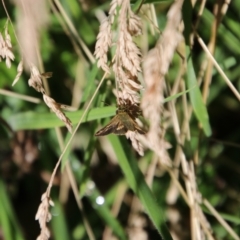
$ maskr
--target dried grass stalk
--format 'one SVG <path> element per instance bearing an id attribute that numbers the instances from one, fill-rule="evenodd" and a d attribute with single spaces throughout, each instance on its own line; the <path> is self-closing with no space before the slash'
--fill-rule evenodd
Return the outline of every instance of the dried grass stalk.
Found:
<path id="1" fill-rule="evenodd" d="M 143 97 L 141 105 L 143 110 L 143 115 L 149 119 L 150 124 L 150 128 L 147 137 L 149 143 L 151 147 L 162 159 L 166 159 L 166 148 L 170 145 L 163 140 L 164 133 L 160 127 L 161 117 L 163 106 L 163 93 L 165 85 L 165 79 L 164 77 L 167 72 L 172 59 L 173 55 L 178 44 L 182 38 L 181 34 L 178 30 L 179 25 L 182 17 L 181 14 L 182 0 L 178 0 L 173 3 L 168 13 L 168 19 L 166 27 L 154 48 L 150 50 L 143 62 L 143 68 L 144 78 L 146 85 L 146 90 Z"/>
<path id="2" fill-rule="evenodd" d="M 134 42 L 132 37 L 141 34 L 141 22 L 139 17 L 132 12 L 129 0 L 112 0 L 109 12 L 109 16 L 101 23 L 95 50 L 95 55 L 98 60 L 98 67 L 101 67 L 105 72 L 110 72 L 108 65 L 108 58 L 107 54 L 113 42 L 113 37 L 111 33 L 111 28 L 117 15 L 117 9 L 119 9 L 117 23 L 118 21 L 118 30 L 115 55 L 112 68 L 114 72 L 116 81 L 116 86 L 117 102 L 118 106 L 129 102 L 130 105 L 139 106 L 139 91 L 143 88 L 138 80 L 138 73 L 141 72 L 141 52 Z M 143 153 L 143 149 L 138 139 L 138 132 L 128 131 L 125 136 L 131 139 L 133 146 L 138 153 L 142 155 Z"/>
<path id="3" fill-rule="evenodd" d="M 17 22 L 17 34 L 21 48 L 21 53 L 23 57 L 24 64 L 29 62 L 37 65 L 38 61 L 38 56 L 40 37 L 41 33 L 47 25 L 49 13 L 47 5 L 47 1 L 43 0 L 27 0 L 21 1 L 15 0 L 15 4 L 18 10 L 16 15 L 17 19 L 16 24 Z M 27 71 L 29 71 L 27 63 L 24 67 Z"/>

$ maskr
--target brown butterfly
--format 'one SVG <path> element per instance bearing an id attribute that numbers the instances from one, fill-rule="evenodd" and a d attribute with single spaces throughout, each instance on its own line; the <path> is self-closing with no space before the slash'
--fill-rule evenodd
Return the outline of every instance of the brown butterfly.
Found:
<path id="1" fill-rule="evenodd" d="M 100 136 L 107 135 L 111 133 L 113 133 L 119 135 L 124 135 L 129 131 L 136 131 L 140 134 L 144 134 L 146 133 L 143 129 L 139 127 L 135 120 L 135 119 L 140 113 L 141 112 L 138 105 L 133 104 L 129 102 L 120 102 L 120 105 L 118 105 L 118 109 L 116 112 L 116 114 L 107 125 L 98 131 L 95 135 L 96 136 Z"/>

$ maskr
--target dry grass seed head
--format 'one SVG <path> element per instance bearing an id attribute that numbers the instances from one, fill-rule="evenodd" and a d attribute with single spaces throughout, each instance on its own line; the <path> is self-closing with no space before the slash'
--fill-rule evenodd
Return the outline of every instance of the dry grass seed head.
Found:
<path id="1" fill-rule="evenodd" d="M 98 60 L 97 64 L 98 68 L 101 68 L 106 72 L 110 73 L 110 70 L 107 64 L 108 60 L 107 54 L 112 42 L 111 35 L 111 26 L 107 17 L 106 19 L 104 19 L 100 26 L 99 35 L 98 33 L 95 49 L 94 55 Z"/>
<path id="2" fill-rule="evenodd" d="M 117 12 L 117 7 L 121 4 L 121 0 L 112 0 L 110 4 L 109 16 L 105 19 L 102 21 L 97 38 L 97 42 L 96 42 L 94 55 L 98 61 L 97 65 L 105 71 L 105 72 L 110 73 L 110 70 L 107 64 L 108 60 L 108 58 L 107 54 L 112 43 L 112 38 L 111 27 L 114 21 L 115 16 Z"/>
<path id="3" fill-rule="evenodd" d="M 121 6 L 122 2 L 122 0 L 112 0 L 110 4 L 110 8 L 108 14 L 109 14 L 109 18 L 110 24 L 113 24 L 115 16 L 116 16 L 117 12 L 117 7 L 120 6 Z"/>
<path id="4" fill-rule="evenodd" d="M 36 91 L 41 92 L 43 95 L 45 92 L 43 85 L 42 78 L 42 77 L 38 69 L 32 64 L 31 69 L 31 76 L 29 80 L 28 81 L 29 86 L 33 87 Z"/>
<path id="5" fill-rule="evenodd" d="M 109 72 L 110 70 L 107 64 L 108 60 L 107 53 L 108 52 L 112 42 L 111 26 L 114 20 L 117 10 L 117 6 L 120 6 L 118 24 L 119 22 L 119 31 L 117 43 L 117 47 L 115 55 L 115 62 L 113 68 L 116 78 L 117 84 L 117 91 L 121 91 L 124 93 L 119 97 L 124 97 L 125 99 L 129 99 L 133 102 L 140 102 L 136 97 L 129 97 L 132 95 L 136 95 L 141 88 L 141 86 L 135 78 L 141 70 L 140 64 L 141 60 L 141 52 L 133 41 L 132 35 L 136 35 L 141 33 L 141 23 L 140 18 L 133 13 L 130 8 L 130 4 L 128 0 L 116 1 L 118 0 L 112 0 L 109 12 L 109 17 L 104 20 L 101 24 L 95 48 L 95 55 L 98 60 L 98 67 L 101 67 L 104 71 Z"/>
<path id="6" fill-rule="evenodd" d="M 0 59 L 5 59 L 6 65 L 9 69 L 11 66 L 11 61 L 13 61 L 15 57 L 12 51 L 11 37 L 10 36 L 7 29 L 7 25 L 6 23 L 5 30 L 5 40 L 3 37 L 1 33 L 0 34 Z"/>
<path id="7" fill-rule="evenodd" d="M 128 33 L 126 20 L 120 20 L 119 22 L 120 26 L 119 41 L 118 39 L 116 55 L 119 59 L 117 64 L 121 65 L 123 67 L 130 72 L 133 76 L 137 76 L 137 73 L 142 71 L 141 70 L 140 64 L 141 60 L 141 53 L 139 49 L 133 41 L 131 34 L 129 32 Z"/>
<path id="8" fill-rule="evenodd" d="M 131 10 L 129 0 L 124 0 L 121 7 L 119 11 L 119 17 L 118 21 L 119 25 L 119 31 L 115 56 L 116 58 L 113 68 L 116 77 L 117 87 L 119 92 L 118 96 L 125 99 L 129 99 L 133 103 L 139 103 L 139 92 L 142 87 L 138 79 L 138 73 L 141 72 L 141 65 L 140 67 L 141 59 L 141 53 L 139 49 L 133 41 L 132 36 L 136 34 L 136 32 L 141 33 L 141 23 L 140 18 L 135 15 Z"/>
<path id="9" fill-rule="evenodd" d="M 120 98 L 122 99 L 129 100 L 133 104 L 138 104 L 139 102 L 139 92 L 142 88 L 142 87 L 136 76 L 132 76 L 129 72 L 123 70 L 122 67 L 115 68 L 117 67 L 115 63 L 113 70 L 114 68 L 116 74 L 117 90 L 118 102 Z"/>
<path id="10" fill-rule="evenodd" d="M 144 116 L 149 119 L 150 127 L 148 135 L 148 139 L 151 143 L 154 150 L 163 157 L 165 158 L 166 153 L 166 149 L 162 149 L 168 145 L 164 140 L 163 139 L 163 134 L 159 124 L 161 120 L 161 115 L 163 107 L 163 98 L 164 100 L 163 92 L 165 84 L 165 79 L 164 77 L 167 72 L 174 53 L 176 48 L 178 44 L 182 38 L 178 30 L 179 25 L 181 20 L 181 8 L 183 1 L 181 0 L 173 3 L 168 13 L 168 21 L 166 27 L 154 49 L 150 50 L 144 61 L 143 66 L 144 78 L 146 85 L 146 90 L 143 97 L 141 105 L 142 107 Z M 165 143 L 163 145 L 163 140 Z"/>
<path id="11" fill-rule="evenodd" d="M 65 114 L 61 111 L 61 107 L 62 105 L 58 103 L 53 99 L 47 95 L 46 94 L 43 85 L 42 78 L 44 74 L 40 74 L 39 70 L 32 64 L 31 69 L 31 76 L 29 80 L 28 81 L 29 86 L 33 87 L 36 91 L 41 92 L 43 95 L 43 99 L 46 104 L 56 115 L 60 120 L 64 122 L 69 132 L 72 132 L 72 124 L 69 118 L 67 118 Z M 51 77 L 51 73 L 46 73 L 47 77 Z"/>
<path id="12" fill-rule="evenodd" d="M 67 118 L 65 114 L 61 111 L 61 104 L 58 103 L 53 99 L 45 94 L 43 94 L 43 97 L 44 101 L 49 108 L 53 111 L 60 120 L 64 122 L 66 126 L 70 133 L 72 132 L 72 124 L 69 118 Z"/>
<path id="13" fill-rule="evenodd" d="M 142 35 L 142 28 L 141 19 L 131 11 L 130 14 L 128 26 L 128 30 L 131 35 L 134 36 Z"/>
<path id="14" fill-rule="evenodd" d="M 50 206 L 54 206 L 54 202 L 51 199 L 47 194 L 46 192 L 42 195 L 41 200 L 42 201 L 39 207 L 35 217 L 35 220 L 38 220 L 41 230 L 41 232 L 37 239 L 38 240 L 48 240 L 50 237 L 50 232 L 47 226 L 47 222 L 48 222 L 51 220 L 52 216 L 50 212 L 49 213 L 49 208 Z"/>
<path id="15" fill-rule="evenodd" d="M 109 12 L 109 15 L 101 24 L 95 48 L 95 55 L 98 60 L 98 67 L 100 67 L 107 72 L 111 72 L 107 64 L 108 60 L 107 54 L 112 43 L 111 27 L 117 14 L 117 8 L 119 5 L 118 24 L 118 31 L 114 64 L 112 68 L 115 74 L 116 85 L 117 101 L 118 106 L 123 107 L 128 107 L 123 104 L 136 107 L 139 112 L 139 92 L 142 87 L 138 79 L 138 73 L 141 72 L 141 53 L 131 37 L 141 34 L 141 23 L 140 18 L 133 13 L 131 9 L 129 0 L 112 0 Z M 143 155 L 143 149 L 138 139 L 136 131 L 128 131 L 125 136 L 131 139 L 133 147 L 138 151 L 140 155 Z"/>
<path id="16" fill-rule="evenodd" d="M 123 0 L 121 6 L 119 10 L 118 26 L 118 37 L 116 50 L 115 55 L 115 61 L 113 67 L 115 74 L 116 84 L 117 88 L 118 104 L 122 104 L 120 99 L 121 99 L 130 106 L 128 107 L 135 106 L 139 112 L 139 92 L 142 87 L 138 79 L 138 73 L 141 72 L 141 68 L 140 64 L 141 60 L 141 53 L 139 49 L 134 42 L 132 38 L 133 35 L 141 34 L 141 22 L 139 18 L 131 11 L 130 4 L 129 0 Z M 138 133 L 135 131 L 129 131 L 124 135 L 131 140 L 133 148 L 141 155 L 143 155 L 143 148 L 139 140 Z"/>
<path id="17" fill-rule="evenodd" d="M 13 87 L 18 81 L 22 74 L 23 70 L 23 60 L 21 60 L 18 65 L 17 70 L 17 74 L 12 84 Z"/>
<path id="18" fill-rule="evenodd" d="M 133 148 L 137 151 L 140 156 L 143 156 L 144 154 L 143 148 L 141 143 L 140 143 L 138 135 L 140 135 L 135 131 L 136 132 L 131 131 L 127 131 L 126 136 L 126 138 L 131 140 Z"/>

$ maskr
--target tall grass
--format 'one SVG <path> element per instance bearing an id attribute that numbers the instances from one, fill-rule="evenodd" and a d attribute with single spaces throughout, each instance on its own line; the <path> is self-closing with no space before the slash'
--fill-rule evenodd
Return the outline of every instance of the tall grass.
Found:
<path id="1" fill-rule="evenodd" d="M 0 20 L 1 27 L 0 44 L 0 69 L 1 73 L 0 88 L 0 194 L 0 234 L 5 239 L 194 239 L 240 239 L 239 222 L 239 118 L 239 47 L 238 14 L 240 6 L 236 1 L 227 3 L 210 1 L 194 2 L 178 0 L 174 2 L 113 0 L 100 4 L 96 1 L 26 1 L 11 3 L 2 1 Z M 122 134 L 95 137 L 97 130 L 106 123 L 107 128 L 100 130 Z"/>

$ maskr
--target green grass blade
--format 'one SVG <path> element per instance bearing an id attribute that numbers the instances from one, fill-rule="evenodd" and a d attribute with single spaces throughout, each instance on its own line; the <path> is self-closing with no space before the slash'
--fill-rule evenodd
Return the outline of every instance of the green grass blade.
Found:
<path id="1" fill-rule="evenodd" d="M 11 232 L 11 228 L 9 219 L 7 213 L 6 209 L 6 205 L 7 201 L 4 189 L 4 185 L 2 181 L 0 181 L 0 192 L 1 196 L 0 207 L 0 223 L 3 233 L 4 238 L 9 239 L 9 240 L 13 239 Z"/>
<path id="2" fill-rule="evenodd" d="M 64 123 L 58 119 L 54 113 L 50 112 L 45 112 L 41 113 L 37 112 L 30 111 L 17 114 L 11 117 L 7 120 L 5 120 L 9 123 L 13 130 L 39 129 L 50 128 L 59 127 L 64 126 Z M 84 116 L 83 122 L 86 122 L 102 118 L 104 118 L 112 116 L 115 114 L 116 108 L 112 106 L 107 106 L 109 107 L 105 107 L 92 109 Z M 69 117 L 73 124 L 77 124 L 82 115 L 84 111 L 85 110 L 80 110 L 78 111 L 65 113 Z"/>
<path id="3" fill-rule="evenodd" d="M 67 224 L 65 218 L 64 212 L 61 205 L 58 200 L 59 199 L 54 199 L 54 211 L 57 215 L 54 216 L 54 213 L 51 222 L 51 224 L 54 237 L 54 239 L 61 240 L 71 239 L 70 238 L 70 236 L 69 236 Z"/>
<path id="4" fill-rule="evenodd" d="M 24 239 L 22 235 L 21 231 L 18 224 L 16 220 L 16 216 L 14 216 L 13 207 L 11 206 L 11 202 L 8 196 L 8 194 L 5 188 L 4 183 L 0 178 L 0 194 L 1 198 L 0 203 L 0 225 L 3 232 L 4 239 L 13 240 L 22 240 Z"/>
<path id="5" fill-rule="evenodd" d="M 231 223 L 238 225 L 240 225 L 240 220 L 239 216 L 236 216 L 224 213 L 218 211 L 219 215 L 225 220 Z M 204 206 L 202 206 L 203 211 L 208 214 L 212 216 L 213 216 L 212 212 L 211 212 Z"/>
<path id="6" fill-rule="evenodd" d="M 114 217 L 113 216 L 106 203 L 104 203 L 101 205 L 97 204 L 96 201 L 99 196 L 101 196 L 97 189 L 94 189 L 94 190 L 88 197 L 91 202 L 91 204 L 94 208 L 98 214 L 104 221 L 113 231 L 118 238 L 118 239 L 125 240 L 127 239 L 126 235 L 123 228 L 122 227 L 116 218 Z"/>
<path id="7" fill-rule="evenodd" d="M 184 30 L 184 34 L 186 45 L 187 66 L 187 78 L 188 88 L 192 90 L 189 93 L 190 99 L 193 109 L 194 112 L 198 120 L 201 124 L 206 135 L 206 136 L 210 136 L 211 134 L 211 129 L 209 121 L 209 119 L 206 107 L 203 101 L 201 94 L 201 92 L 198 86 L 194 69 L 191 55 L 190 44 L 190 35 L 192 31 L 192 25 L 191 27 L 192 19 L 192 6 L 190 0 L 185 0 L 183 6 L 183 12 Z"/>
<path id="8" fill-rule="evenodd" d="M 134 3 L 132 8 L 134 12 L 138 10 L 139 8 L 140 6 L 141 8 L 142 3 L 143 5 L 145 1 L 143 0 L 136 0 L 135 3 Z"/>
<path id="9" fill-rule="evenodd" d="M 209 121 L 208 113 L 205 105 L 202 98 L 201 92 L 199 88 L 194 86 L 198 86 L 196 78 L 195 73 L 193 66 L 192 59 L 190 55 L 190 50 L 189 46 L 186 46 L 187 52 L 187 56 L 189 56 L 188 60 L 187 71 L 187 78 L 188 88 L 192 90 L 189 93 L 191 103 L 195 114 L 197 118 L 201 124 L 206 135 L 206 136 L 210 136 L 211 134 L 211 129 Z"/>
<path id="10" fill-rule="evenodd" d="M 186 0 L 183 2 L 182 15 L 184 23 L 184 32 L 183 32 L 186 44 L 187 45 L 189 46 L 190 42 L 190 37 L 192 26 L 191 27 L 192 21 L 192 5 L 190 0 Z"/>
<path id="11" fill-rule="evenodd" d="M 163 103 L 165 103 L 175 99 L 189 92 L 195 87 L 197 87 L 197 85 L 194 86 L 190 89 L 180 92 L 174 95 L 168 97 L 163 100 Z"/>
<path id="12" fill-rule="evenodd" d="M 138 167 L 137 162 L 131 157 L 127 157 L 126 152 L 128 151 L 124 151 L 123 147 L 118 137 L 114 135 L 108 135 L 109 139 L 119 160 L 119 164 L 122 170 L 129 185 L 140 199 L 140 200 L 147 212 L 149 216 L 159 233 L 163 236 L 165 240 L 173 240 L 165 224 L 165 219 L 161 210 L 159 206 L 156 201 L 155 197 L 146 183 L 144 177 L 142 173 Z"/>
<path id="13" fill-rule="evenodd" d="M 239 36 L 236 36 L 235 32 L 234 34 L 227 28 L 225 24 L 221 23 L 220 24 L 218 28 L 218 35 L 220 39 L 222 39 L 226 47 L 227 48 L 234 53 L 239 55 L 240 54 L 239 41 Z M 215 17 L 209 10 L 205 8 L 203 12 L 203 14 L 201 18 L 203 22 L 210 31 L 211 27 L 213 21 Z M 239 35 L 239 26 L 237 22 L 236 21 L 232 21 L 236 24 L 238 33 Z"/>
<path id="14" fill-rule="evenodd" d="M 89 71 L 88 69 L 87 72 L 87 76 L 88 82 L 83 93 L 83 95 L 81 101 L 82 103 L 86 102 L 89 96 L 93 95 L 94 90 L 95 92 L 96 87 L 94 82 L 97 76 L 99 69 L 97 66 L 96 62 Z"/>
<path id="15" fill-rule="evenodd" d="M 133 6 L 132 8 L 134 12 L 138 10 L 141 5 L 146 4 L 157 4 L 166 3 L 170 3 L 174 1 L 172 0 L 137 0 L 135 1 L 131 1 L 132 4 L 133 2 Z"/>

